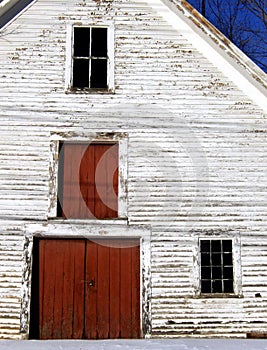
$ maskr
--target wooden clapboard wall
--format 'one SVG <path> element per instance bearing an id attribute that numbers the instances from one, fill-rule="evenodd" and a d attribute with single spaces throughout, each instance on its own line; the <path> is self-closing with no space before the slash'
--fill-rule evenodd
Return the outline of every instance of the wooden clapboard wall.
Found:
<path id="1" fill-rule="evenodd" d="M 57 161 L 56 144 L 66 140 L 85 141 L 93 135 L 113 142 L 114 133 L 123 133 L 127 139 L 127 161 L 123 168 L 127 176 L 124 188 L 127 198 L 127 216 L 117 222 L 129 228 L 138 227 L 148 227 L 151 231 L 151 247 L 152 255 L 147 267 L 152 273 L 152 279 L 143 281 L 146 288 L 153 288 L 151 297 L 144 292 L 143 305 L 151 305 L 152 315 L 145 319 L 149 332 L 158 337 L 195 336 L 244 336 L 251 331 L 264 332 L 267 326 L 267 297 L 266 270 L 267 246 L 266 223 L 266 111 L 256 103 L 248 91 L 251 83 L 243 83 L 243 90 L 234 74 L 230 76 L 226 66 L 220 69 L 193 43 L 188 20 L 179 30 L 159 12 L 157 5 L 163 6 L 161 2 L 119 1 L 38 0 L 0 33 L 0 215 L 1 219 L 0 242 L 0 338 L 28 338 L 30 305 L 32 236 L 45 234 L 51 226 L 58 235 L 64 235 L 64 229 L 55 231 L 56 221 L 50 217 L 51 198 L 56 195 L 51 184 L 57 173 L 54 166 Z M 114 30 L 115 93 L 110 94 L 73 94 L 66 91 L 66 51 L 71 50 L 67 34 L 68 23 L 83 23 L 87 25 L 113 24 Z M 234 238 L 241 249 L 236 263 L 241 272 L 239 298 L 199 298 L 198 238 L 213 237 Z M 72 222 L 73 235 L 89 235 L 96 225 L 86 222 L 82 227 Z M 113 225 L 104 230 L 101 223 L 98 235 L 117 234 Z M 35 229 L 29 230 L 29 224 L 36 224 Z M 245 57 L 238 69 L 247 62 Z"/>

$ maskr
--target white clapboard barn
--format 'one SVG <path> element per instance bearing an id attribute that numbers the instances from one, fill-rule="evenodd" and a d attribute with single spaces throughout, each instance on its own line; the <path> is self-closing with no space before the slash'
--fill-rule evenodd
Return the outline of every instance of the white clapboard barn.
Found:
<path id="1" fill-rule="evenodd" d="M 185 0 L 1 0 L 0 8 L 0 339 L 88 339 L 169 337 L 265 337 L 267 333 L 267 123 L 266 74 L 199 14 Z"/>

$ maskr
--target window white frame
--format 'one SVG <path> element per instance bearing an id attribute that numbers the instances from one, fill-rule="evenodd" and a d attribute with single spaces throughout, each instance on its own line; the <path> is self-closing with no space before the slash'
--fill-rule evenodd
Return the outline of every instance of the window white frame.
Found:
<path id="1" fill-rule="evenodd" d="M 113 93 L 115 88 L 114 83 L 114 25 L 111 21 L 106 23 L 96 25 L 91 23 L 68 23 L 67 26 L 66 49 L 66 56 L 65 79 L 65 92 L 77 92 L 81 93 L 86 92 L 86 93 L 99 92 L 103 92 Z M 107 72 L 107 89 L 89 89 L 91 88 L 83 89 L 79 89 L 73 88 L 73 62 L 74 40 L 74 27 L 101 28 L 107 28 L 107 53 L 108 57 Z"/>
<path id="2" fill-rule="evenodd" d="M 210 236 L 209 234 L 201 236 L 196 237 L 195 243 L 193 251 L 194 258 L 193 263 L 193 281 L 195 293 L 196 297 L 208 298 L 235 297 L 242 297 L 241 257 L 241 239 L 239 233 L 229 233 L 224 235 L 218 235 Z M 200 242 L 202 240 L 232 240 L 232 247 L 233 269 L 233 285 L 234 293 L 201 293 L 201 265 Z"/>
<path id="3" fill-rule="evenodd" d="M 60 142 L 70 142 L 75 143 L 84 142 L 101 144 L 102 143 L 111 144 L 118 143 L 119 148 L 118 183 L 118 218 L 109 220 L 104 220 L 105 222 L 110 221 L 116 222 L 119 219 L 127 219 L 127 172 L 128 164 L 127 160 L 128 150 L 128 135 L 125 133 L 94 133 L 91 135 L 82 135 L 79 137 L 74 137 L 66 135 L 63 137 L 56 133 L 51 135 L 50 146 L 50 164 L 49 168 L 50 172 L 50 183 L 49 187 L 50 189 L 49 198 L 48 217 L 52 219 L 66 220 L 57 217 L 58 181 L 58 170 L 60 154 L 59 153 L 59 146 Z M 92 219 L 88 219 L 91 222 L 95 220 L 98 222 L 102 220 Z M 76 219 L 70 219 L 76 221 Z"/>

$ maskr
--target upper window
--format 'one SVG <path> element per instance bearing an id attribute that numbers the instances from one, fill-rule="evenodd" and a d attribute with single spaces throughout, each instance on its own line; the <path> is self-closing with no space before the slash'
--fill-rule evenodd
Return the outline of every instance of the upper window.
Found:
<path id="1" fill-rule="evenodd" d="M 216 239 L 212 240 L 200 240 L 201 266 L 201 293 L 234 293 L 233 261 L 232 246 L 232 240 L 228 239 Z"/>
<path id="2" fill-rule="evenodd" d="M 118 217 L 118 144 L 103 144 L 71 143 L 67 142 L 61 144 L 59 158 L 58 211 L 58 216 L 63 218 L 86 219 L 109 219 Z"/>
<path id="3" fill-rule="evenodd" d="M 72 29 L 72 49 L 68 55 L 71 60 L 67 66 L 68 83 L 68 87 L 73 90 L 96 91 L 109 91 L 113 89 L 113 54 L 113 45 L 112 32 L 111 28 L 103 27 L 74 26 Z"/>

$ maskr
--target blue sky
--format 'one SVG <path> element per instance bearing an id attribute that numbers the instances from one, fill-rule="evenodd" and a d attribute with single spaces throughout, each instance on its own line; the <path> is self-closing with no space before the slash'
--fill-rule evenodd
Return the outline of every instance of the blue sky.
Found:
<path id="1" fill-rule="evenodd" d="M 237 13 L 235 12 L 236 8 L 234 7 L 238 4 L 238 0 L 206 0 L 206 18 L 218 28 L 257 64 L 267 73 L 267 57 L 266 53 L 267 45 L 267 29 L 260 20 L 243 6 L 239 4 Z M 187 0 L 190 4 L 200 11 L 202 0 Z M 219 15 L 216 7 L 212 6 L 216 2 L 220 7 Z M 266 11 L 267 13 L 267 6 Z"/>

